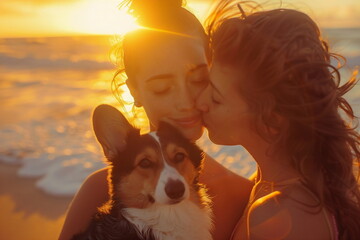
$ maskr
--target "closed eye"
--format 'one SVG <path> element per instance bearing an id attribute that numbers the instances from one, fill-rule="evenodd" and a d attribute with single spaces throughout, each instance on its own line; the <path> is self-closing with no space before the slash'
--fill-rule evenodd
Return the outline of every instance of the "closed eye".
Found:
<path id="1" fill-rule="evenodd" d="M 214 84 L 211 80 L 210 82 L 211 88 L 211 98 L 212 102 L 216 104 L 220 104 L 221 102 L 221 100 L 219 99 L 223 98 L 223 96 L 216 86 Z"/>
<path id="2" fill-rule="evenodd" d="M 153 93 L 157 95 L 162 95 L 167 93 L 170 89 L 170 87 L 166 88 L 157 90 L 153 90 Z"/>
<path id="3" fill-rule="evenodd" d="M 217 99 L 213 94 L 211 94 L 211 98 L 212 102 L 216 104 L 220 104 L 221 102 L 218 100 Z"/>
<path id="4" fill-rule="evenodd" d="M 173 75 L 164 75 L 163 78 L 153 78 L 147 81 L 147 88 L 148 88 L 150 92 L 154 93 L 155 95 L 159 95 L 167 93 L 172 87 L 173 85 L 173 79 L 171 76 Z"/>

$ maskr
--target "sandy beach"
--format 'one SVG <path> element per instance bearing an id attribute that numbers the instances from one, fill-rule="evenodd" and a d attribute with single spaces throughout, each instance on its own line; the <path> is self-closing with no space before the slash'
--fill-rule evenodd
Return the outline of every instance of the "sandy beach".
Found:
<path id="1" fill-rule="evenodd" d="M 0 219 L 0 239 L 7 240 L 48 240 L 57 239 L 64 221 L 67 207 L 72 198 L 64 197 L 55 197 L 44 193 L 35 186 L 36 179 L 21 178 L 17 176 L 17 172 L 18 166 L 0 163 L 0 206 L 1 210 Z"/>

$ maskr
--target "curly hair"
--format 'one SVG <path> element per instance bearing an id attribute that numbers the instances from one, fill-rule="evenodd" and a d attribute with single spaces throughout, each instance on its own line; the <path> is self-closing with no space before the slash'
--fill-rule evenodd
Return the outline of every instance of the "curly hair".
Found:
<path id="1" fill-rule="evenodd" d="M 341 56 L 330 52 L 328 43 L 322 39 L 319 28 L 309 16 L 296 10 L 286 9 L 263 10 L 261 6 L 250 1 L 241 2 L 240 11 L 236 6 L 236 2 L 223 0 L 208 18 L 207 23 L 213 54 L 213 62 L 237 69 L 244 79 L 238 85 L 239 94 L 245 99 L 256 116 L 254 127 L 260 135 L 272 145 L 270 153 L 275 154 L 281 151 L 287 155 L 291 164 L 301 175 L 305 184 L 318 198 L 320 208 L 325 207 L 336 217 L 340 239 L 357 239 L 360 235 L 360 194 L 358 181 L 360 154 L 360 136 L 356 129 L 358 121 L 350 105 L 344 98 L 344 94 L 351 90 L 359 80 L 355 73 L 345 84 L 341 85 L 339 67 L 332 65 L 331 58 L 340 62 L 346 59 Z M 279 117 L 286 120 L 286 124 L 279 121 Z M 274 128 L 278 134 L 273 133 Z"/>

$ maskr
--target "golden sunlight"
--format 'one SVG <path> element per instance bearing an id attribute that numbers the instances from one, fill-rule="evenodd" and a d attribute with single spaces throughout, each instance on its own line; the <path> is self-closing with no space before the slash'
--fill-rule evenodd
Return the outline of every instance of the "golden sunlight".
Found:
<path id="1" fill-rule="evenodd" d="M 138 26 L 135 19 L 130 15 L 126 11 L 126 9 L 119 9 L 119 1 L 115 0 L 104 1 L 92 0 L 86 0 L 73 4 L 67 13 L 65 18 L 59 19 L 59 24 L 61 24 L 65 30 L 81 33 L 88 34 L 123 34 L 130 31 L 135 30 Z"/>
<path id="2" fill-rule="evenodd" d="M 137 27 L 134 19 L 126 13 L 126 10 L 120 10 L 119 7 L 121 0 L 50 0 L 39 0 L 35 1 L 21 0 L 12 1 L 6 0 L 1 2 L 0 7 L 0 24 L 2 27 L 0 31 L 0 37 L 26 37 L 49 36 L 71 36 L 81 34 L 105 34 L 116 35 L 125 33 L 132 30 Z M 307 12 L 318 21 L 321 27 L 359 27 L 360 21 L 359 15 L 360 1 L 356 0 L 344 0 L 342 4 L 338 5 L 338 0 L 327 0 L 325 6 L 322 0 L 283 0 L 284 5 L 288 2 L 290 6 L 294 6 Z M 208 0 L 188 0 L 188 7 L 200 20 L 204 20 L 209 11 L 212 1 Z"/>

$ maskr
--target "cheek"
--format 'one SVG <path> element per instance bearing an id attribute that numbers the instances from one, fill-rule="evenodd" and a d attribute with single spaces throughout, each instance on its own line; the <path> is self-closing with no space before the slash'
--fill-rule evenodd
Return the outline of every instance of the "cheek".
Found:
<path id="1" fill-rule="evenodd" d="M 229 124 L 229 123 L 233 121 L 234 117 L 234 115 L 232 111 L 224 105 L 222 104 L 213 104 L 212 107 L 209 112 L 210 114 L 211 120 L 214 124 L 216 128 L 223 128 L 230 127 Z"/>
<path id="2" fill-rule="evenodd" d="M 232 133 L 244 130 L 249 128 L 250 122 L 253 121 L 252 115 L 248 107 L 243 100 L 233 97 L 235 100 L 226 104 L 220 104 L 218 108 L 220 110 L 216 113 L 217 117 L 216 118 L 219 126 L 223 126 L 223 130 L 226 130 L 227 133 Z"/>
<path id="3" fill-rule="evenodd" d="M 235 140 L 236 144 L 244 144 L 251 138 L 254 133 L 252 129 L 252 122 L 254 121 L 250 114 L 246 113 L 236 117 L 229 123 L 230 127 L 229 131 L 228 131 L 230 139 Z"/>
<path id="4" fill-rule="evenodd" d="M 248 113 L 237 111 L 227 109 L 219 107 L 218 111 L 214 110 L 211 116 L 211 120 L 209 129 L 209 136 L 212 141 L 217 144 L 229 145 L 233 145 L 242 144 L 252 133 L 250 128 L 250 124 L 252 120 Z"/>
<path id="5" fill-rule="evenodd" d="M 171 100 L 170 100 L 166 98 L 162 98 L 155 96 L 146 96 L 148 97 L 144 97 L 142 101 L 144 109 L 150 121 L 151 122 L 156 125 L 162 118 L 170 116 L 172 109 Z"/>

